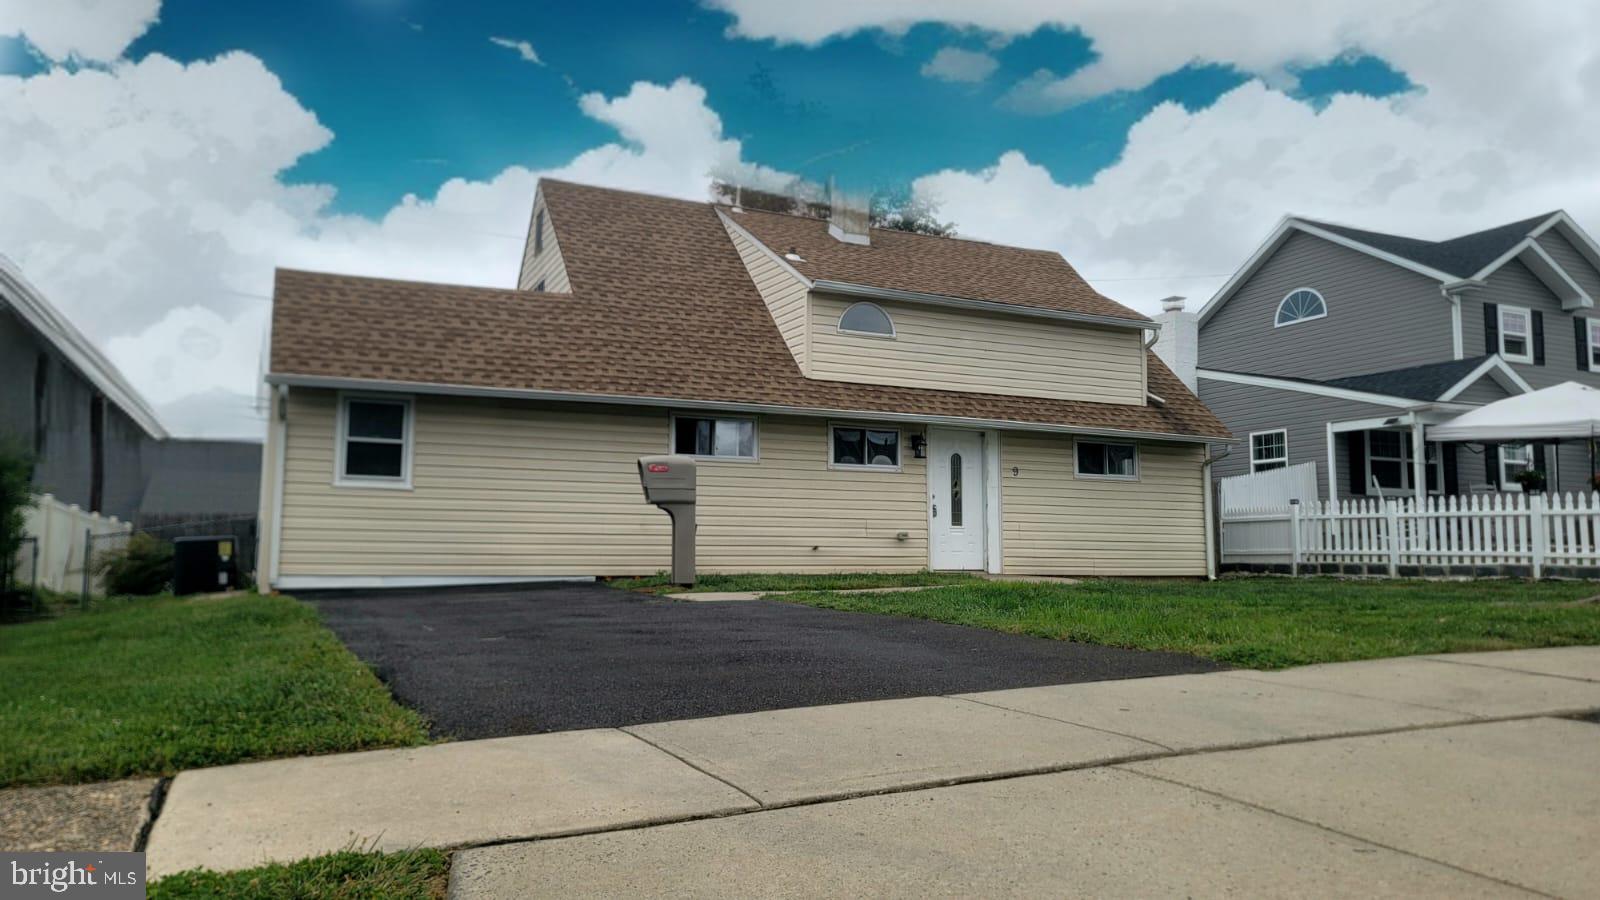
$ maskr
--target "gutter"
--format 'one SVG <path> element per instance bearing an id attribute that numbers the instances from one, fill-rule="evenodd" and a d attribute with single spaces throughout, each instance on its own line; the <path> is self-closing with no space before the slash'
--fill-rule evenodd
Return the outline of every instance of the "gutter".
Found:
<path id="1" fill-rule="evenodd" d="M 726 401 L 711 401 L 632 395 L 616 395 L 396 381 L 268 373 L 267 383 L 279 386 L 347 390 L 389 391 L 429 395 L 601 404 L 801 416 L 1011 430 L 1167 441 L 1183 443 L 1235 443 L 1234 437 L 1145 431 L 983 418 L 861 409 L 847 409 Z"/>
<path id="2" fill-rule="evenodd" d="M 1032 306 L 1024 306 L 953 296 L 875 287 L 852 283 L 827 280 L 815 280 L 810 287 L 816 291 L 870 299 L 896 301 L 979 311 L 1059 320 L 1115 327 L 1144 329 L 1154 332 L 1160 329 L 1160 324 L 1151 320 L 1061 311 Z"/>
<path id="3" fill-rule="evenodd" d="M 1214 492 L 1211 474 L 1213 465 L 1231 454 L 1232 447 L 1224 447 L 1219 453 L 1209 454 L 1200 464 L 1204 494 L 1203 503 L 1206 577 L 1209 582 L 1217 579 L 1217 541 Z"/>

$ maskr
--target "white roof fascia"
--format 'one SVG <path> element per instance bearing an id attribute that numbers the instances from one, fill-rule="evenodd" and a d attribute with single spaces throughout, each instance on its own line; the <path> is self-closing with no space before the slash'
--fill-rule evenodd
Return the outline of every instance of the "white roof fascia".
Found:
<path id="1" fill-rule="evenodd" d="M 617 395 L 397 381 L 268 373 L 267 382 L 291 387 L 402 392 L 424 395 L 454 396 L 713 410 L 765 414 L 781 414 L 844 419 L 1074 434 L 1194 443 L 1234 443 L 1236 438 L 1020 421 L 915 413 L 794 406 L 781 404 L 702 400 L 634 395 Z"/>
<path id="2" fill-rule="evenodd" d="M 45 337 L 68 362 L 106 397 L 155 439 L 165 439 L 170 436 L 155 412 L 110 361 L 24 277 L 15 264 L 4 255 L 0 255 L 0 299 L 12 306 L 23 320 Z"/>

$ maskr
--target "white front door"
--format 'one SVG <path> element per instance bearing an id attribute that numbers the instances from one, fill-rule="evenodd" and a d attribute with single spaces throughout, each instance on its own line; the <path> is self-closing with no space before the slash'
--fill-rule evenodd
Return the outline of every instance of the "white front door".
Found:
<path id="1" fill-rule="evenodd" d="M 930 531 L 930 568 L 942 570 L 981 570 L 985 568 L 986 534 L 986 517 L 983 455 L 984 444 L 981 432 L 958 430 L 930 429 L 928 435 L 928 480 Z"/>

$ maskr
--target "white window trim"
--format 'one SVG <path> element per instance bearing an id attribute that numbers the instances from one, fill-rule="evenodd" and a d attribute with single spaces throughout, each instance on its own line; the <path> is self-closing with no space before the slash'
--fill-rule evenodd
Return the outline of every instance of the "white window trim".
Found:
<path id="1" fill-rule="evenodd" d="M 1501 304 L 1496 309 L 1498 346 L 1496 349 L 1501 357 L 1510 362 L 1532 365 L 1534 360 L 1533 314 L 1529 307 Z M 1526 330 L 1523 336 L 1526 350 L 1525 354 L 1511 354 L 1505 350 L 1506 339 L 1505 318 L 1508 312 L 1520 313 L 1524 318 Z"/>
<path id="2" fill-rule="evenodd" d="M 1594 317 L 1583 317 L 1585 322 L 1585 330 L 1587 345 L 1587 353 L 1588 371 L 1594 373 L 1600 373 L 1600 366 L 1595 363 L 1596 350 L 1600 348 L 1595 339 L 1596 330 L 1600 328 L 1600 318 Z"/>
<path id="3" fill-rule="evenodd" d="M 1396 432 L 1401 438 L 1401 457 L 1383 456 L 1382 460 L 1401 463 L 1402 487 L 1382 487 L 1386 491 L 1402 491 L 1410 493 L 1416 491 L 1412 481 L 1414 470 L 1414 462 L 1411 455 L 1413 448 L 1410 432 Z M 1445 475 L 1443 465 L 1444 455 L 1438 444 L 1430 441 L 1425 443 L 1425 465 L 1433 468 L 1438 487 L 1427 492 L 1434 495 L 1444 495 Z M 1362 431 L 1364 448 L 1364 488 L 1371 489 L 1373 482 L 1372 462 L 1374 458 L 1371 442 L 1371 432 L 1384 429 L 1366 429 Z M 1430 463 L 1426 461 L 1426 454 L 1429 448 L 1433 448 L 1434 460 Z"/>
<path id="4" fill-rule="evenodd" d="M 1505 451 L 1513 445 L 1501 444 L 1497 451 L 1497 461 L 1499 469 L 1500 483 L 1500 490 L 1515 493 L 1523 492 L 1523 486 L 1511 477 L 1517 472 L 1528 469 L 1537 468 L 1538 461 L 1534 456 L 1532 443 L 1524 443 L 1514 448 L 1527 451 L 1527 460 L 1526 465 L 1518 461 L 1513 469 L 1508 471 L 1508 462 Z"/>
<path id="5" fill-rule="evenodd" d="M 1249 433 L 1250 470 L 1252 474 L 1261 471 L 1271 471 L 1272 469 L 1261 469 L 1257 467 L 1262 464 L 1283 463 L 1273 468 L 1287 468 L 1289 464 L 1289 448 L 1286 428 L 1278 428 Z M 1254 438 L 1258 436 L 1277 434 L 1283 435 L 1283 456 L 1277 457 L 1257 458 Z"/>
<path id="6" fill-rule="evenodd" d="M 750 422 L 753 428 L 753 455 L 749 457 L 690 454 L 691 458 L 701 461 L 724 463 L 755 463 L 760 461 L 760 423 L 757 416 L 733 415 L 711 412 L 697 413 L 691 412 L 672 412 L 670 419 L 667 453 L 676 456 L 676 435 L 679 419 L 715 419 L 745 421 Z"/>
<path id="7" fill-rule="evenodd" d="M 897 340 L 898 333 L 893 317 L 881 305 L 868 301 L 855 301 L 846 306 L 840 314 L 836 324 L 836 332 L 840 334 L 886 340 Z M 848 312 L 858 306 L 869 306 L 876 309 L 883 314 L 890 327 L 890 332 L 886 334 L 848 329 L 842 326 L 843 319 Z"/>
<path id="8" fill-rule="evenodd" d="M 828 421 L 825 432 L 828 469 L 848 471 L 901 472 L 904 466 L 904 455 L 907 450 L 903 428 L 893 425 L 844 421 Z M 835 445 L 833 431 L 837 428 L 858 428 L 866 430 L 891 431 L 896 432 L 897 462 L 894 466 L 866 464 L 848 464 L 836 462 L 834 458 Z"/>
<path id="9" fill-rule="evenodd" d="M 1073 438 L 1073 473 L 1075 479 L 1129 482 L 1137 482 L 1141 480 L 1142 470 L 1140 449 L 1137 442 L 1095 439 L 1085 439 Z M 1081 472 L 1080 461 L 1081 448 L 1085 444 L 1127 446 L 1133 449 L 1133 475 L 1099 474 L 1090 474 Z"/>
<path id="10" fill-rule="evenodd" d="M 412 480 L 415 440 L 415 398 L 410 395 L 356 392 L 340 392 L 337 401 L 333 485 L 337 487 L 403 490 L 413 490 Z M 344 474 L 348 436 L 348 405 L 351 400 L 396 403 L 404 406 L 404 426 L 402 440 L 402 475 L 398 478 L 374 476 L 352 476 Z"/>
<path id="11" fill-rule="evenodd" d="M 1325 297 L 1317 290 L 1307 287 L 1297 287 L 1284 295 L 1274 312 L 1274 328 L 1286 327 L 1327 317 L 1328 304 Z M 1317 315 L 1303 317 L 1284 322 L 1278 321 L 1289 298 L 1300 292 L 1307 292 L 1316 296 L 1322 304 L 1323 312 Z"/>

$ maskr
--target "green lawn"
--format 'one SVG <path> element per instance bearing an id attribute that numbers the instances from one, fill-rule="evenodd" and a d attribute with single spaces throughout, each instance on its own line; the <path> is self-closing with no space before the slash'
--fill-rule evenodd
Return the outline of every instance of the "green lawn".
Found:
<path id="1" fill-rule="evenodd" d="M 1021 634 L 1131 648 L 1179 651 L 1242 667 L 1273 668 L 1312 663 L 1431 653 L 1600 643 L 1600 585 L 1585 583 L 1494 581 L 1348 581 L 1329 579 L 1247 578 L 1212 582 L 1166 581 L 1090 581 L 1077 584 L 980 582 L 908 593 L 856 594 L 793 593 L 780 599 L 825 608 L 915 617 Z"/>
<path id="2" fill-rule="evenodd" d="M 845 590 L 890 587 L 975 583 L 982 580 L 968 573 L 923 571 L 912 573 L 857 573 L 809 574 L 769 573 L 720 575 L 716 574 L 700 575 L 691 591 L 721 591 Z M 671 584 L 667 572 L 646 577 L 614 579 L 609 583 L 619 588 L 660 593 L 674 593 L 684 590 Z"/>
<path id="3" fill-rule="evenodd" d="M 441 898 L 445 896 L 449 861 L 444 851 L 416 850 L 407 852 L 383 854 L 349 851 L 283 865 L 277 864 L 236 872 L 222 874 L 198 870 L 171 875 L 149 885 L 149 900 L 255 900 L 259 898 L 282 898 L 288 900 L 357 900 L 363 898 L 394 900 Z"/>
<path id="4" fill-rule="evenodd" d="M 0 626 L 0 785 L 87 782 L 264 758 L 426 743 L 426 725 L 416 713 L 398 706 L 378 679 L 321 624 L 313 608 L 289 598 L 249 594 L 223 598 L 159 598 L 103 602 L 97 609 L 40 621 Z"/>

